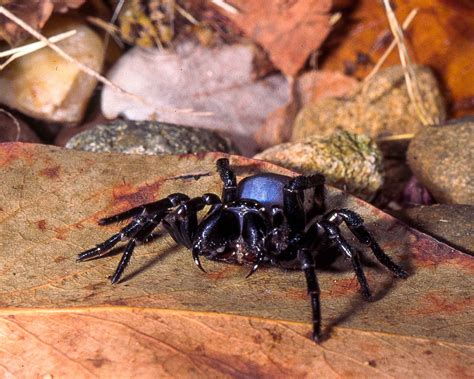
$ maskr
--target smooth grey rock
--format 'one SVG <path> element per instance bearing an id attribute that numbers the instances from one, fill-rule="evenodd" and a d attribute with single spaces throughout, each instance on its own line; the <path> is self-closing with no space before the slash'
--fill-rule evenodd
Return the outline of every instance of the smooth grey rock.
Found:
<path id="1" fill-rule="evenodd" d="M 439 203 L 468 204 L 474 205 L 474 172 L 473 168 L 474 156 L 474 117 L 467 117 L 462 119 L 452 121 L 440 126 L 427 127 L 420 131 L 413 139 L 410 144 L 407 155 L 408 164 L 418 179 L 430 192 Z"/>
<path id="2" fill-rule="evenodd" d="M 205 151 L 216 151 L 230 153 L 239 153 L 230 140 L 213 131 L 153 121 L 114 120 L 108 123 L 100 124 L 74 136 L 67 142 L 66 147 L 73 149 L 96 152 L 119 152 L 129 154 L 144 154 L 149 155 L 194 153 Z"/>

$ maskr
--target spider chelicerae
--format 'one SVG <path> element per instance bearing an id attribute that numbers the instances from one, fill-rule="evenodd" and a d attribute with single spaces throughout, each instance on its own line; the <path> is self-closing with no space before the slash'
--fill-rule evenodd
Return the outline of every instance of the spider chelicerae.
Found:
<path id="1" fill-rule="evenodd" d="M 79 254 L 78 260 L 83 261 L 105 255 L 120 241 L 128 239 L 120 262 L 111 279 L 113 284 L 119 281 L 137 244 L 148 240 L 157 226 L 161 223 L 174 240 L 192 251 L 192 257 L 196 265 L 204 271 L 199 257 L 226 262 L 252 265 L 247 277 L 254 273 L 262 264 L 271 264 L 286 268 L 299 268 L 304 272 L 312 308 L 313 340 L 319 342 L 321 332 L 320 291 L 315 270 L 315 258 L 325 246 L 334 246 L 340 253 L 351 261 L 364 296 L 370 300 L 371 295 L 357 250 L 353 249 L 340 232 L 339 225 L 343 222 L 360 242 L 369 246 L 378 261 L 398 277 L 405 278 L 408 274 L 387 256 L 365 227 L 362 218 L 356 213 L 347 209 L 337 209 L 325 212 L 324 176 L 320 174 L 292 177 L 271 173 L 263 173 L 246 177 L 238 183 L 227 158 L 217 160 L 217 170 L 223 183 L 222 197 L 210 192 L 193 199 L 182 193 L 174 193 L 164 198 L 100 220 L 99 224 L 104 225 L 131 218 L 131 222 L 107 240 L 90 249 Z M 198 222 L 198 212 L 206 207 L 210 207 L 202 221 Z"/>

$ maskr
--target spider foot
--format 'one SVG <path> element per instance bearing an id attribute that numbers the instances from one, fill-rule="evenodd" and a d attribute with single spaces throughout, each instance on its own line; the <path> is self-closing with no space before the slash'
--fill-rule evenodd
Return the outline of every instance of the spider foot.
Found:
<path id="1" fill-rule="evenodd" d="M 409 275 L 409 273 L 397 264 L 393 263 L 393 267 L 389 269 L 394 273 L 395 276 L 399 278 L 406 279 Z"/>
<path id="2" fill-rule="evenodd" d="M 324 218 L 338 226 L 341 222 L 345 222 L 349 229 L 360 242 L 368 246 L 372 251 L 377 260 L 395 275 L 400 278 L 407 278 L 409 275 L 404 269 L 392 261 L 392 260 L 383 250 L 372 235 L 364 225 L 364 221 L 360 215 L 348 209 L 342 209 L 338 210 L 335 210 L 326 215 Z"/>
<path id="3" fill-rule="evenodd" d="M 100 257 L 106 253 L 121 240 L 125 236 L 121 233 L 118 233 L 102 243 L 93 248 L 87 250 L 79 254 L 78 255 L 76 261 L 81 262 Z"/>
<path id="4" fill-rule="evenodd" d="M 320 333 L 316 331 L 313 331 L 312 334 L 312 339 L 316 344 L 320 344 L 322 339 Z"/>

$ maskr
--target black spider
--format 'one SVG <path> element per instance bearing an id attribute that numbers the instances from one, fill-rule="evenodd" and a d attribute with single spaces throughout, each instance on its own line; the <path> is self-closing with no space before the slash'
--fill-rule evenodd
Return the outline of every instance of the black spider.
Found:
<path id="1" fill-rule="evenodd" d="M 350 259 L 365 297 L 371 299 L 370 291 L 358 256 L 341 234 L 338 225 L 344 222 L 357 239 L 370 247 L 378 261 L 399 277 L 404 278 L 408 274 L 387 256 L 364 226 L 362 218 L 356 213 L 347 209 L 333 210 L 325 214 L 324 189 L 324 176 L 320 174 L 292 178 L 287 176 L 271 173 L 259 174 L 247 177 L 238 183 L 227 158 L 217 160 L 217 169 L 224 184 L 222 199 L 215 194 L 209 193 L 191 199 L 182 193 L 174 193 L 163 199 L 131 209 L 119 214 L 101 219 L 98 224 L 104 225 L 133 217 L 132 221 L 111 238 L 91 249 L 79 254 L 78 260 L 82 261 L 104 255 L 121 240 L 128 238 L 129 240 L 117 269 L 111 279 L 112 283 L 118 283 L 137 243 L 146 241 L 161 222 L 176 242 L 192 250 L 192 256 L 196 265 L 202 270 L 200 256 L 225 262 L 253 265 L 247 277 L 254 273 L 262 262 L 289 268 L 298 265 L 304 272 L 313 313 L 313 339 L 318 343 L 321 329 L 320 302 L 320 292 L 315 272 L 314 258 L 328 242 L 333 245 L 346 257 Z M 206 206 L 211 207 L 202 221 L 198 223 L 197 213 Z"/>

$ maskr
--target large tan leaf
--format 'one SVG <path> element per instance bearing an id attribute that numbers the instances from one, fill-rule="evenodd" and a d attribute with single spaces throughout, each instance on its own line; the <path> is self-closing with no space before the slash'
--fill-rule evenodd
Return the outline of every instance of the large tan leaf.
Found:
<path id="1" fill-rule="evenodd" d="M 119 226 L 100 227 L 95 224 L 99 218 L 166 195 L 178 190 L 195 196 L 209 191 L 220 192 L 220 181 L 214 167 L 218 154 L 152 157 L 86 153 L 36 145 L 0 144 L 0 165 L 3 179 L 0 185 L 0 334 L 2 341 L 0 352 L 0 370 L 19 375 L 25 362 L 33 374 L 60 375 L 64 373 L 81 375 L 138 372 L 151 376 L 158 371 L 166 375 L 185 374 L 190 376 L 287 375 L 320 372 L 328 375 L 427 375 L 438 372 L 451 376 L 466 376 L 472 363 L 473 259 L 421 233 L 417 232 L 360 200 L 329 188 L 330 206 L 345 206 L 360 212 L 386 251 L 411 272 L 408 280 L 397 280 L 376 264 L 366 269 L 368 280 L 379 301 L 367 304 L 359 295 L 357 281 L 351 269 L 340 272 L 321 271 L 319 276 L 322 293 L 323 324 L 330 337 L 320 348 L 310 341 L 310 310 L 302 272 L 263 268 L 248 280 L 243 279 L 249 268 L 203 261 L 209 273 L 204 274 L 195 267 L 187 250 L 176 246 L 167 235 L 138 248 L 121 284 L 112 287 L 107 279 L 120 259 L 116 256 L 79 264 L 75 262 L 76 254 L 111 235 Z M 278 167 L 239 157 L 231 157 L 239 177 L 260 171 L 289 172 Z"/>

